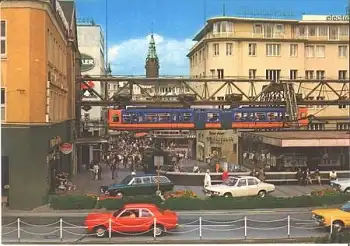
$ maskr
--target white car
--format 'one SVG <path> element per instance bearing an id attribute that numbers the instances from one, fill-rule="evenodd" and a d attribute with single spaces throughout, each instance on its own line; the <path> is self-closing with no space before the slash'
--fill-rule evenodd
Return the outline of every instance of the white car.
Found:
<path id="1" fill-rule="evenodd" d="M 222 184 L 212 185 L 204 188 L 204 191 L 207 196 L 213 196 L 234 197 L 257 196 L 261 197 L 265 197 L 267 193 L 273 192 L 275 189 L 275 185 L 267 183 L 261 181 L 255 177 L 249 176 L 236 176 L 234 177 L 230 177 L 224 182 Z"/>
<path id="2" fill-rule="evenodd" d="M 339 179 L 331 181 L 331 186 L 335 189 L 341 192 L 350 193 L 350 179 Z"/>

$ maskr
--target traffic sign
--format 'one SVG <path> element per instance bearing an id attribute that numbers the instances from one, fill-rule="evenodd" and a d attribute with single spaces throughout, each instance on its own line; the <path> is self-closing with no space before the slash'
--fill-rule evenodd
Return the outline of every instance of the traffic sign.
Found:
<path id="1" fill-rule="evenodd" d="M 70 143 L 65 143 L 61 145 L 60 149 L 62 153 L 68 155 L 66 154 L 70 154 L 73 150 L 73 145 Z"/>

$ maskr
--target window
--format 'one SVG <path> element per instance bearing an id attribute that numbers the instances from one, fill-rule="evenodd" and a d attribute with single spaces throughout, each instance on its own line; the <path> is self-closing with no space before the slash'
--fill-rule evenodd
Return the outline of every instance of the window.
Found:
<path id="1" fill-rule="evenodd" d="M 297 57 L 298 55 L 298 44 L 290 44 L 290 56 L 293 57 Z"/>
<path id="2" fill-rule="evenodd" d="M 1 55 L 5 55 L 7 51 L 6 42 L 6 36 L 7 32 L 6 27 L 7 27 L 6 25 L 6 21 L 2 20 L 1 19 L 0 33 L 1 33 L 0 37 L 1 35 L 0 43 L 1 41 L 0 53 Z"/>
<path id="3" fill-rule="evenodd" d="M 308 79 L 314 79 L 314 71 L 312 70 L 306 70 L 305 73 L 305 78 Z"/>
<path id="4" fill-rule="evenodd" d="M 339 46 L 338 47 L 338 56 L 344 58 L 342 57 L 347 57 L 348 53 L 348 49 L 347 45 L 341 45 Z"/>
<path id="5" fill-rule="evenodd" d="M 316 79 L 320 80 L 325 78 L 325 71 L 323 70 L 317 70 L 316 73 Z"/>
<path id="6" fill-rule="evenodd" d="M 152 179 L 152 181 L 155 183 L 159 183 L 157 182 L 162 183 L 169 183 L 170 181 L 167 177 L 161 176 L 159 176 L 159 179 L 157 176 L 153 176 Z"/>
<path id="7" fill-rule="evenodd" d="M 272 38 L 274 33 L 274 25 L 272 24 L 265 24 L 264 27 L 264 37 L 267 38 Z"/>
<path id="8" fill-rule="evenodd" d="M 1 88 L 1 96 L 0 94 L 1 98 L 1 120 L 4 121 L 5 119 L 5 111 L 6 97 L 5 88 Z"/>
<path id="9" fill-rule="evenodd" d="M 301 37 L 306 36 L 306 26 L 299 26 L 298 31 L 299 29 L 299 36 L 303 36 Z"/>
<path id="10" fill-rule="evenodd" d="M 248 45 L 248 49 L 249 51 L 248 52 L 249 56 L 256 56 L 256 44 L 255 43 L 251 43 Z"/>
<path id="11" fill-rule="evenodd" d="M 250 178 L 248 178 L 248 186 L 258 185 L 256 184 L 258 183 L 256 179 Z"/>
<path id="12" fill-rule="evenodd" d="M 325 130 L 325 124 L 323 123 L 311 123 L 308 125 L 308 129 L 310 130 L 317 131 L 321 131 Z"/>
<path id="13" fill-rule="evenodd" d="M 215 69 L 212 69 L 210 70 L 212 78 L 216 77 L 215 76 Z"/>
<path id="14" fill-rule="evenodd" d="M 266 44 L 266 55 L 269 56 L 280 56 L 281 46 L 280 44 Z"/>
<path id="15" fill-rule="evenodd" d="M 325 97 L 323 96 L 317 96 L 316 99 L 318 101 L 324 101 L 325 99 Z M 323 106 L 321 105 L 317 105 L 316 108 L 323 108 Z"/>
<path id="16" fill-rule="evenodd" d="M 232 43 L 227 43 L 226 46 L 226 55 L 228 56 L 232 55 L 232 45 L 233 47 Z"/>
<path id="17" fill-rule="evenodd" d="M 246 179 L 240 179 L 237 186 L 239 187 L 246 186 L 247 186 L 247 182 Z"/>
<path id="18" fill-rule="evenodd" d="M 296 80 L 298 77 L 298 70 L 290 70 L 290 79 L 292 80 Z"/>
<path id="19" fill-rule="evenodd" d="M 199 62 L 203 61 L 202 60 L 202 50 L 200 50 L 199 53 Z"/>
<path id="20" fill-rule="evenodd" d="M 217 43 L 213 44 L 213 52 L 214 56 L 218 56 L 219 54 L 219 45 L 220 44 Z"/>
<path id="21" fill-rule="evenodd" d="M 315 47 L 311 45 L 306 45 L 305 48 L 305 53 L 306 57 L 310 58 L 315 57 Z"/>
<path id="22" fill-rule="evenodd" d="M 338 27 L 336 26 L 330 26 L 329 29 L 329 40 L 338 40 Z"/>
<path id="23" fill-rule="evenodd" d="M 278 34 L 284 33 L 284 25 L 282 24 L 276 24 L 275 27 L 275 34 L 280 35 Z"/>
<path id="24" fill-rule="evenodd" d="M 256 34 L 262 34 L 263 33 L 263 29 L 261 24 L 255 24 L 253 27 L 253 33 Z"/>
<path id="25" fill-rule="evenodd" d="M 249 69 L 249 79 L 255 79 L 256 77 L 256 69 Z"/>
<path id="26" fill-rule="evenodd" d="M 321 59 L 321 57 L 325 57 L 325 45 L 316 45 L 316 57 L 320 57 Z"/>
<path id="27" fill-rule="evenodd" d="M 349 28 L 346 26 L 340 26 L 339 29 L 339 34 L 340 36 L 344 36 L 348 37 L 349 35 Z"/>
<path id="28" fill-rule="evenodd" d="M 338 73 L 338 79 L 341 80 L 345 80 L 347 77 L 347 70 L 339 70 Z"/>
<path id="29" fill-rule="evenodd" d="M 266 70 L 266 79 L 268 80 L 275 81 L 279 81 L 280 75 L 280 71 L 282 70 Z"/>
<path id="30" fill-rule="evenodd" d="M 224 69 L 217 69 L 218 78 L 221 79 L 225 78 L 224 77 Z"/>
<path id="31" fill-rule="evenodd" d="M 210 122 L 216 122 L 220 121 L 219 114 L 217 113 L 207 113 L 207 120 Z"/>
<path id="32" fill-rule="evenodd" d="M 142 179 L 140 177 L 136 177 L 135 179 L 134 177 L 134 180 L 132 184 L 134 185 L 141 184 L 142 184 Z"/>
<path id="33" fill-rule="evenodd" d="M 316 26 L 308 26 L 308 36 L 312 37 L 315 36 L 316 36 L 316 30 L 317 30 Z"/>
<path id="34" fill-rule="evenodd" d="M 140 217 L 153 217 L 153 214 L 147 209 L 141 209 Z"/>
<path id="35" fill-rule="evenodd" d="M 134 218 L 138 218 L 139 216 L 139 210 L 137 209 L 127 209 L 118 216 L 120 217 L 125 217 Z"/>
<path id="36" fill-rule="evenodd" d="M 151 184 L 152 183 L 151 178 L 152 177 L 142 177 L 142 180 L 144 184 Z"/>
<path id="37" fill-rule="evenodd" d="M 229 21 L 227 21 L 227 32 L 233 32 L 233 22 Z"/>
<path id="38" fill-rule="evenodd" d="M 319 26 L 318 29 L 318 35 L 321 36 L 328 36 L 328 26 Z"/>

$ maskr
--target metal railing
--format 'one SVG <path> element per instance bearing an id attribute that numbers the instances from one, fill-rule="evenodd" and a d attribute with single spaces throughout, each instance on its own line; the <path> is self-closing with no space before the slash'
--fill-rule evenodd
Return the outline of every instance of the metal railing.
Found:
<path id="1" fill-rule="evenodd" d="M 203 219 L 202 217 L 190 222 L 178 225 L 178 228 L 171 230 L 163 230 L 169 225 L 155 218 L 139 226 L 145 230 L 134 233 L 128 233 L 125 228 L 134 228 L 135 226 L 121 224 L 111 218 L 103 222 L 99 220 L 90 221 L 90 223 L 97 222 L 93 227 L 102 226 L 108 240 L 112 239 L 113 233 L 118 233 L 119 235 L 132 236 L 150 234 L 155 241 L 158 238 L 159 228 L 167 234 L 176 235 L 191 234 L 191 240 L 213 240 L 216 233 L 226 233 L 225 238 L 230 238 L 233 234 L 240 239 L 261 239 L 261 237 L 249 236 L 250 232 L 255 231 L 267 232 L 268 231 L 279 231 L 278 238 L 295 238 L 300 237 L 300 231 L 310 231 L 325 228 L 322 226 L 316 226 L 315 220 L 307 220 L 295 218 L 289 216 L 272 220 L 258 220 L 249 218 L 245 216 L 235 220 L 229 221 L 219 221 Z M 67 241 L 76 241 L 91 236 L 96 236 L 96 232 L 92 231 L 88 231 L 86 226 L 70 223 L 62 219 L 49 224 L 32 224 L 18 218 L 17 220 L 2 226 L 2 242 L 29 242 L 34 240 L 44 240 L 49 238 L 56 242 L 67 243 Z M 179 240 L 179 235 L 168 239 L 165 235 L 164 239 L 169 240 Z M 333 233 L 334 228 L 331 225 L 329 233 Z M 311 237 L 310 233 L 307 233 L 305 237 Z M 326 234 L 319 234 L 318 236 L 325 236 Z M 270 234 L 265 237 L 271 238 Z M 123 230 L 118 230 L 118 228 L 123 228 Z"/>

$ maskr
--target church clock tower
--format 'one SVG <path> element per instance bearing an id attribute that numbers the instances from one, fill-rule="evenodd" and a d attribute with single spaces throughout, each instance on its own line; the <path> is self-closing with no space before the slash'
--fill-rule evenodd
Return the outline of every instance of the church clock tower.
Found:
<path id="1" fill-rule="evenodd" d="M 151 37 L 148 50 L 145 67 L 146 71 L 146 78 L 158 78 L 159 76 L 159 60 L 156 51 L 156 47 L 153 34 L 151 34 Z"/>

